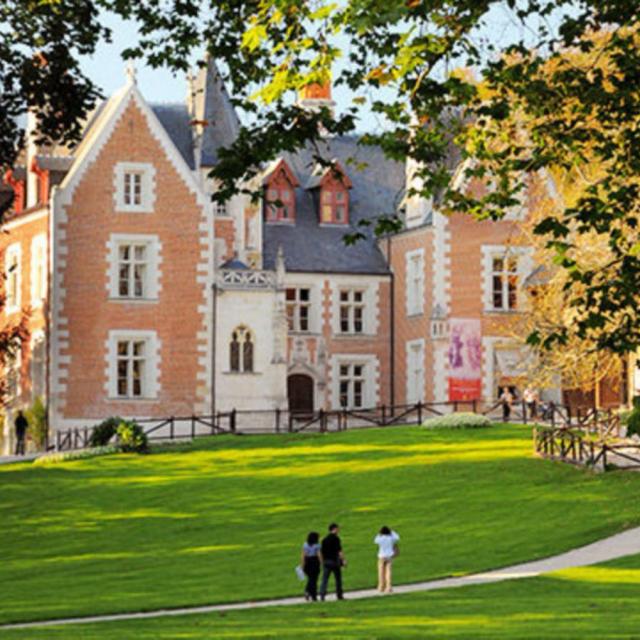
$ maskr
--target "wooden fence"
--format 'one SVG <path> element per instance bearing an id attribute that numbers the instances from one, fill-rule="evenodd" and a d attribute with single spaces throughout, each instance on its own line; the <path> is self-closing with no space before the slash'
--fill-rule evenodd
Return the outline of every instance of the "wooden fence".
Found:
<path id="1" fill-rule="evenodd" d="M 553 427 L 535 426 L 533 430 L 534 451 L 542 457 L 585 466 L 604 471 L 620 468 L 627 469 L 640 469 L 640 445 L 636 444 L 611 442 L 602 438 L 597 434 L 575 428 L 564 427 L 558 428 Z"/>

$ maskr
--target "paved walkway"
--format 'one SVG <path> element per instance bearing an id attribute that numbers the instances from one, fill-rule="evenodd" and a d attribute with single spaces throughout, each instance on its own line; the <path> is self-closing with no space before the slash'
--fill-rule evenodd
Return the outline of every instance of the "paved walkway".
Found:
<path id="1" fill-rule="evenodd" d="M 29 453 L 23 456 L 15 456 L 11 455 L 7 456 L 0 456 L 0 464 L 9 464 L 17 462 L 33 461 L 34 460 L 43 454 L 40 452 L 38 453 Z"/>
<path id="2" fill-rule="evenodd" d="M 599 563 L 633 554 L 640 554 L 640 526 L 583 547 L 541 560 L 515 565 L 496 570 L 461 577 L 449 578 L 397 586 L 393 589 L 395 594 L 423 592 L 440 589 L 490 583 L 536 576 L 553 571 Z M 3 625 L 0 629 L 10 629 L 129 620 L 200 614 L 303 604 L 305 599 L 299 597 L 171 609 L 163 609 L 145 612 L 102 615 Z M 347 592 L 347 599 L 354 600 L 376 597 L 385 597 L 372 588 Z M 323 606 L 319 604 L 311 606 Z"/>

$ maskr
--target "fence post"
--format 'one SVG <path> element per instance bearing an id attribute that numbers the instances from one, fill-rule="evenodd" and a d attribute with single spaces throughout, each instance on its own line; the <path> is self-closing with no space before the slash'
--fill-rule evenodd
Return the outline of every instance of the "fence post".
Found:
<path id="1" fill-rule="evenodd" d="M 275 431 L 276 433 L 280 433 L 280 428 L 281 412 L 280 408 L 276 408 L 275 413 Z"/>
<path id="2" fill-rule="evenodd" d="M 382 425 L 380 426 L 386 426 L 386 408 L 384 404 L 381 406 L 382 416 Z"/>
<path id="3" fill-rule="evenodd" d="M 472 410 L 474 414 L 477 413 L 477 400 L 474 398 L 472 401 Z"/>
<path id="4" fill-rule="evenodd" d="M 420 400 L 417 404 L 417 424 L 420 425 L 422 424 L 422 403 Z"/>
<path id="5" fill-rule="evenodd" d="M 191 417 L 191 438 L 194 439 L 195 437 L 195 417 L 193 414 Z"/>
<path id="6" fill-rule="evenodd" d="M 551 414 L 551 424 L 552 428 L 555 428 L 555 415 L 556 409 L 554 401 L 550 402 Z"/>
<path id="7" fill-rule="evenodd" d="M 454 400 L 454 412 L 458 412 L 458 401 L 456 400 Z"/>
<path id="8" fill-rule="evenodd" d="M 173 440 L 174 438 L 175 433 L 174 416 L 171 416 L 170 419 L 170 440 Z"/>
<path id="9" fill-rule="evenodd" d="M 527 424 L 527 407 L 525 402 L 523 398 L 522 403 L 523 424 Z"/>
<path id="10" fill-rule="evenodd" d="M 55 449 L 56 451 L 60 451 L 60 447 L 61 433 L 59 430 L 56 430 L 55 435 Z"/>
<path id="11" fill-rule="evenodd" d="M 230 417 L 230 430 L 232 433 L 236 433 L 236 417 L 237 413 L 235 408 L 231 410 Z"/>
<path id="12" fill-rule="evenodd" d="M 348 427 L 348 416 L 346 408 L 342 408 L 343 422 L 343 430 L 347 431 Z"/>
<path id="13" fill-rule="evenodd" d="M 84 448 L 87 448 L 89 443 L 88 428 L 86 425 L 84 428 Z"/>

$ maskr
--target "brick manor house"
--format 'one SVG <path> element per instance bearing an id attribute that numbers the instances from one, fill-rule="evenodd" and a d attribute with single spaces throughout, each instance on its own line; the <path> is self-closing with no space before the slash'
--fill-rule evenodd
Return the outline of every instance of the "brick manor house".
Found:
<path id="1" fill-rule="evenodd" d="M 405 197 L 412 167 L 388 160 L 378 148 L 358 146 L 355 137 L 325 138 L 323 151 L 343 175 L 313 165 L 311 152 L 281 155 L 262 170 L 263 202 L 257 205 L 241 194 L 222 206 L 210 202 L 215 188 L 207 173 L 216 164 L 218 149 L 232 142 L 239 128 L 237 116 L 212 60 L 191 82 L 186 104 L 147 104 L 131 72 L 124 87 L 94 111 L 79 145 L 72 149 L 38 148 L 29 139 L 20 164 L 3 175 L 0 197 L 14 200 L 0 239 L 6 301 L 2 322 L 15 322 L 23 308 L 30 307 L 30 340 L 5 371 L 10 393 L 5 432 L 15 408 L 28 406 L 38 395 L 47 401 L 49 425 L 54 429 L 90 425 L 112 414 L 140 418 L 213 413 L 233 409 L 287 409 L 352 408 L 476 397 L 495 398 L 499 385 L 518 385 L 524 355 L 508 339 L 509 322 L 520 310 L 521 284 L 533 269 L 529 249 L 509 243 L 527 206 L 501 222 L 476 222 L 466 216 L 443 216 L 434 202 Z M 401 212 L 406 228 L 395 236 L 345 245 L 342 239 L 365 217 Z M 314 88 L 301 97 L 303 107 L 331 104 L 330 87 Z"/>

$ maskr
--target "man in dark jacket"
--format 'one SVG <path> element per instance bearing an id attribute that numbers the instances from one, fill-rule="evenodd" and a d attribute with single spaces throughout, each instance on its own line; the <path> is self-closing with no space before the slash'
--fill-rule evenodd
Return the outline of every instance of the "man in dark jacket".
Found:
<path id="1" fill-rule="evenodd" d="M 321 600 L 324 600 L 327 592 L 327 588 L 330 575 L 333 573 L 335 580 L 337 599 L 344 600 L 342 583 L 341 568 L 347 564 L 342 550 L 341 541 L 338 536 L 339 530 L 338 524 L 332 523 L 329 527 L 329 534 L 322 540 L 321 547 L 321 551 L 323 563 L 323 573 L 320 592 Z"/>
<path id="2" fill-rule="evenodd" d="M 25 437 L 28 426 L 28 422 L 21 409 L 19 410 L 14 422 L 16 435 L 16 442 L 15 455 L 25 455 Z"/>

